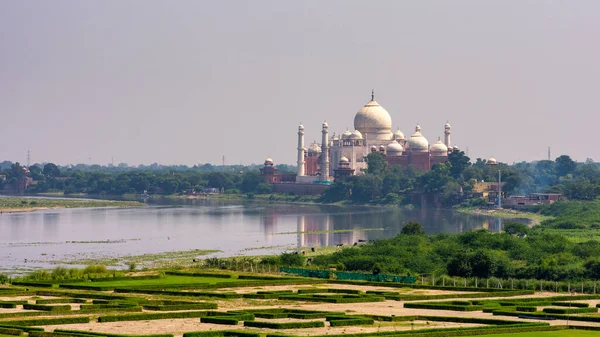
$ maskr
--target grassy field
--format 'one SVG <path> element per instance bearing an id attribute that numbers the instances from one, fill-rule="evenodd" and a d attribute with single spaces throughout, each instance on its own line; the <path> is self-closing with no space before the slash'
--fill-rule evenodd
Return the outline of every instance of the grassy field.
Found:
<path id="1" fill-rule="evenodd" d="M 139 202 L 133 201 L 94 200 L 65 199 L 53 198 L 44 198 L 0 197 L 0 210 L 5 211 L 19 211 L 34 210 L 52 208 L 71 208 L 94 207 L 137 207 L 145 205 Z"/>
<path id="2" fill-rule="evenodd" d="M 73 283 L 76 285 L 89 285 L 111 287 L 135 286 L 158 285 L 163 285 L 167 286 L 171 284 L 190 284 L 205 283 L 212 284 L 238 281 L 237 279 L 231 278 L 226 278 L 206 277 L 165 275 L 165 276 L 158 279 L 127 280 L 108 281 L 100 282 L 89 282 Z"/>
<path id="3" fill-rule="evenodd" d="M 500 334 L 486 335 L 489 337 L 551 337 L 596 337 L 600 336 L 600 331 L 594 331 L 572 330 L 560 330 L 558 331 L 546 331 L 518 333 L 504 334 Z"/>

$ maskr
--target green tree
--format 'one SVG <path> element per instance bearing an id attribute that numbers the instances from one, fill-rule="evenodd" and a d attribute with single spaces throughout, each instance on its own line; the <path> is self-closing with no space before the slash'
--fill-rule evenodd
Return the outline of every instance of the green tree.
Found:
<path id="1" fill-rule="evenodd" d="M 387 167 L 387 163 L 382 153 L 378 152 L 370 152 L 366 157 L 366 161 L 368 165 L 367 173 L 382 176 L 385 172 Z"/>
<path id="2" fill-rule="evenodd" d="M 346 200 L 350 197 L 351 184 L 344 182 L 336 182 L 326 189 L 320 199 L 321 201 L 331 203 Z"/>
<path id="3" fill-rule="evenodd" d="M 380 196 L 381 192 L 382 179 L 378 176 L 371 174 L 363 174 L 365 175 L 354 176 L 347 180 L 351 183 L 352 189 L 351 200 L 358 202 L 368 202 Z"/>
<path id="4" fill-rule="evenodd" d="M 451 164 L 450 169 L 450 174 L 453 178 L 457 179 L 462 177 L 464 171 L 471 166 L 469 157 L 465 155 L 464 151 L 452 151 L 448 156 L 448 162 Z"/>
<path id="5" fill-rule="evenodd" d="M 556 172 L 559 177 L 561 176 L 565 176 L 568 174 L 572 173 L 576 168 L 577 164 L 567 155 L 562 155 L 555 159 L 556 167 Z"/>
<path id="6" fill-rule="evenodd" d="M 51 163 L 47 163 L 48 164 L 45 164 L 42 173 L 48 178 L 52 178 L 60 176 L 60 169 L 55 164 Z"/>
<path id="7" fill-rule="evenodd" d="M 425 233 L 422 227 L 422 224 L 418 222 L 409 222 L 405 225 L 404 225 L 401 231 L 401 234 L 408 235 L 424 235 Z"/>
<path id="8" fill-rule="evenodd" d="M 526 225 L 521 223 L 515 222 L 505 222 L 503 228 L 504 226 L 504 232 L 510 235 L 512 235 L 527 234 L 529 231 L 529 227 Z"/>

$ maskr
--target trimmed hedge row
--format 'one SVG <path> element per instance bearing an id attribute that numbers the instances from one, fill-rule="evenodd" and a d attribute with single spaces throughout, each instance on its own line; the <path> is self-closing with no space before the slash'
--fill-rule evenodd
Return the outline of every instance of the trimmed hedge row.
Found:
<path id="1" fill-rule="evenodd" d="M 88 323 L 90 322 L 90 318 L 86 316 L 80 316 L 76 317 L 71 317 L 49 318 L 40 319 L 20 320 L 14 320 L 2 322 L 6 328 L 6 324 L 10 325 L 23 326 L 35 326 L 50 325 L 69 324 Z"/>
<path id="2" fill-rule="evenodd" d="M 278 299 L 285 300 L 308 301 L 315 302 L 338 303 L 350 303 L 373 302 L 381 302 L 385 301 L 385 297 L 367 296 L 359 296 L 353 295 L 347 294 L 349 295 L 335 296 L 329 296 L 307 295 L 280 295 Z"/>
<path id="3" fill-rule="evenodd" d="M 244 321 L 244 326 L 261 328 L 282 329 L 310 328 L 319 327 L 323 327 L 325 326 L 323 321 L 317 321 L 295 322 L 275 322 L 253 321 Z"/>
<path id="4" fill-rule="evenodd" d="M 0 334 L 20 336 L 24 331 L 20 329 L 10 328 L 4 328 L 0 327 Z"/>
<path id="5" fill-rule="evenodd" d="M 217 273 L 195 272 L 186 272 L 172 271 L 168 271 L 164 273 L 167 275 L 182 276 L 203 277 L 225 278 L 234 278 L 234 274 Z"/>
<path id="6" fill-rule="evenodd" d="M 36 291 L 36 295 L 41 296 L 71 297 L 76 298 L 100 299 L 111 300 L 122 300 L 131 301 L 135 302 L 146 301 L 146 299 L 127 296 L 108 294 L 102 293 L 83 293 L 63 291 L 47 291 Z"/>
<path id="7" fill-rule="evenodd" d="M 16 281 L 11 283 L 13 284 L 11 285 L 26 286 L 33 287 L 50 288 L 54 286 L 55 285 L 51 282 L 26 282 Z"/>
<path id="8" fill-rule="evenodd" d="M 566 320 L 568 315 L 558 314 L 553 314 L 542 312 L 527 313 L 521 312 L 511 311 L 497 310 L 492 312 L 493 315 L 504 316 L 513 316 L 517 317 L 521 316 L 534 317 L 534 318 L 538 317 L 547 318 L 562 319 Z M 569 320 L 576 321 L 600 322 L 600 316 L 580 316 L 574 315 L 572 316 L 568 316 Z"/>
<path id="9" fill-rule="evenodd" d="M 440 303 L 440 304 L 433 302 L 425 302 L 421 303 L 404 303 L 404 308 L 413 308 L 424 309 L 441 310 L 464 311 L 479 311 L 483 309 L 483 305 L 456 305 Z"/>
<path id="10" fill-rule="evenodd" d="M 242 298 L 241 294 L 230 292 L 226 293 L 204 292 L 188 292 L 176 291 L 160 290 L 146 289 L 120 288 L 116 288 L 113 290 L 117 293 L 135 293 L 157 295 L 181 296 L 198 297 L 204 297 L 227 298 L 225 299 L 234 298 Z"/>
<path id="11" fill-rule="evenodd" d="M 144 280 L 155 279 L 159 279 L 163 277 L 159 274 L 155 275 L 149 275 L 129 276 L 113 277 L 95 278 L 91 278 L 90 281 L 93 282 L 100 282 L 113 281 L 134 280 Z"/>
<path id="12" fill-rule="evenodd" d="M 439 299 L 448 299 L 460 297 L 461 298 L 475 298 L 498 297 L 506 297 L 526 295 L 530 295 L 536 293 L 532 290 L 522 290 L 518 291 L 489 292 L 466 293 L 454 294 L 423 295 L 407 295 L 396 293 L 388 295 L 387 294 L 383 295 L 387 300 L 408 301 L 436 300 Z M 449 287 L 445 290 L 451 290 Z M 366 292 L 369 294 L 369 291 Z"/>
<path id="13" fill-rule="evenodd" d="M 518 311 L 525 312 L 535 312 L 537 311 L 537 307 L 531 306 L 518 306 L 514 308 L 516 309 L 514 310 Z"/>
<path id="14" fill-rule="evenodd" d="M 173 337 L 173 334 L 161 334 L 139 335 L 116 334 L 101 332 L 83 331 L 75 330 L 59 329 L 55 329 L 54 332 L 57 333 L 66 333 L 79 335 L 92 336 L 118 337 Z"/>
<path id="15" fill-rule="evenodd" d="M 589 307 L 589 303 L 573 302 L 574 303 L 564 302 L 559 302 L 555 301 L 550 304 L 554 306 L 569 307 L 574 307 L 585 308 Z"/>
<path id="16" fill-rule="evenodd" d="M 208 309 L 217 309 L 218 305 L 215 303 L 205 302 L 200 303 L 189 304 L 171 305 L 150 305 L 146 306 L 146 305 L 142 306 L 144 310 L 163 311 L 170 311 L 185 310 Z"/>
<path id="17" fill-rule="evenodd" d="M 200 322 L 203 323 L 223 324 L 224 325 L 238 325 L 239 321 L 236 316 L 206 316 L 200 318 Z"/>
<path id="18" fill-rule="evenodd" d="M 185 312 L 178 312 L 156 313 L 147 313 L 127 315 L 114 315 L 102 316 L 98 317 L 98 322 L 102 323 L 107 322 L 129 321 L 144 320 L 172 319 L 179 318 L 195 318 L 207 316 L 209 314 L 205 311 L 187 311 Z"/>
<path id="19" fill-rule="evenodd" d="M 339 326 L 367 325 L 370 325 L 374 324 L 374 319 L 361 316 L 352 316 L 340 315 L 338 316 L 327 316 L 325 320 L 330 322 L 330 326 L 334 327 Z"/>
<path id="20" fill-rule="evenodd" d="M 0 328 L 4 328 L 15 329 L 21 330 L 26 332 L 35 331 L 44 331 L 44 329 L 42 328 L 25 326 L 7 325 L 0 324 Z M 1 323 L 5 323 L 7 322 L 3 322 Z"/>
<path id="21" fill-rule="evenodd" d="M 587 313 L 596 313 L 598 312 L 598 308 L 594 307 L 591 308 L 545 308 L 544 307 L 543 312 L 547 313 L 556 314 L 568 314 Z"/>
<path id="22" fill-rule="evenodd" d="M 214 331 L 208 331 L 188 332 L 184 333 L 182 337 L 225 337 L 229 336 L 244 337 L 260 337 L 262 334 L 255 332 L 242 331 L 230 330 L 216 330 Z"/>
<path id="23" fill-rule="evenodd" d="M 87 303 L 87 300 L 78 298 L 57 298 L 55 299 L 40 299 L 36 300 L 36 304 L 54 304 L 73 303 Z"/>
<path id="24" fill-rule="evenodd" d="M 71 311 L 71 308 L 72 309 L 70 305 L 58 305 L 54 306 L 48 305 L 28 304 L 24 304 L 22 309 L 29 310 L 35 310 L 44 311 L 55 312 L 62 311 L 60 312 L 67 311 Z"/>
<path id="25" fill-rule="evenodd" d="M 126 307 L 104 308 L 97 308 L 93 307 L 84 309 L 80 309 L 79 311 L 73 311 L 71 312 L 78 313 L 83 313 L 87 314 L 96 313 L 103 313 L 120 312 L 118 313 L 127 312 L 142 312 L 142 307 L 138 306 L 134 306 L 136 307 Z"/>

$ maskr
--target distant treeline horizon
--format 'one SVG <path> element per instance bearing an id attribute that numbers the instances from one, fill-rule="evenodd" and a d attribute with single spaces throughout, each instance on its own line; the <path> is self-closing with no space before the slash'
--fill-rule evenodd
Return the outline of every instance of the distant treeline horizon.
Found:
<path id="1" fill-rule="evenodd" d="M 498 172 L 502 173 L 503 191 L 506 196 L 534 193 L 561 193 L 571 200 L 593 200 L 600 195 L 600 164 L 589 160 L 583 163 L 574 162 L 568 155 L 562 155 L 553 160 L 543 160 L 532 162 L 523 162 L 509 165 L 502 163 L 488 165 L 484 159 L 478 158 L 473 162 L 463 151 L 455 151 L 449 155 L 448 162 L 435 165 L 426 173 L 413 166 L 404 167 L 396 165 L 388 166 L 382 154 L 377 152 L 366 155 L 368 166 L 363 174 L 349 177 L 342 181 L 337 181 L 320 196 L 320 201 L 327 202 L 352 201 L 350 202 L 406 205 L 411 203 L 411 194 L 418 193 L 436 195 L 439 202 L 445 206 L 485 206 L 490 200 L 485 200 L 473 190 L 478 182 L 498 182 Z M 111 166 L 91 165 L 59 166 L 52 163 L 30 165 L 26 171 L 20 163 L 2 162 L 0 168 L 3 177 L 0 181 L 0 190 L 8 191 L 12 188 L 19 193 L 55 193 L 117 196 L 127 194 L 167 194 L 204 193 L 207 187 L 231 194 L 246 194 L 249 198 L 254 194 L 272 194 L 272 185 L 266 183 L 259 171 L 260 165 L 238 165 L 220 166 L 208 164 L 190 167 L 185 165 L 170 166 L 155 164 L 147 166 L 130 167 L 125 165 Z M 295 167 L 283 164 L 277 166 L 280 173 L 295 173 Z"/>

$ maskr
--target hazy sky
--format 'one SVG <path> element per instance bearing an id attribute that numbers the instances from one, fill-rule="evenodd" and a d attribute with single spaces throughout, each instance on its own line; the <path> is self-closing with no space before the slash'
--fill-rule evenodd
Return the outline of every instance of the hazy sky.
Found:
<path id="1" fill-rule="evenodd" d="M 501 162 L 546 159 L 548 146 L 552 146 L 552 158 L 565 153 L 580 161 L 589 157 L 600 161 L 597 132 L 600 122 L 600 1 L 530 1 L 524 0 L 480 1 L 345 1 L 222 1 L 83 0 L 61 1 L 0 0 L 0 113 L 1 123 L 0 160 L 24 161 L 29 148 L 34 162 L 79 163 L 107 163 L 111 162 L 177 164 L 220 163 L 223 154 L 227 164 L 260 163 L 269 155 L 278 163 L 295 163 L 298 123 L 304 123 L 307 143 L 320 138 L 320 124 L 326 119 L 332 133 L 352 129 L 354 115 L 368 100 L 374 87 L 377 101 L 391 113 L 393 124 L 409 136 L 418 122 L 431 144 L 443 135 L 443 124 L 448 120 L 453 126 L 453 141 L 473 158 L 494 156 Z"/>

